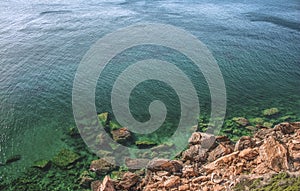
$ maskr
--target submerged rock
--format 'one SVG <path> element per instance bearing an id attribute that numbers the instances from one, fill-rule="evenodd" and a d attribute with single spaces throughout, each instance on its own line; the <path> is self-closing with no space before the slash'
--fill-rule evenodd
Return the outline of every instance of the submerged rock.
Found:
<path id="1" fill-rule="evenodd" d="M 14 155 L 10 157 L 6 160 L 5 164 L 8 164 L 21 160 L 22 156 L 21 158 L 21 155 Z"/>
<path id="2" fill-rule="evenodd" d="M 37 160 L 39 161 L 35 161 L 33 165 L 33 167 L 34 167 L 45 170 L 46 169 L 48 169 L 50 167 L 51 163 L 49 160 Z"/>
<path id="3" fill-rule="evenodd" d="M 241 126 L 246 126 L 250 123 L 249 122 L 246 118 L 242 117 L 236 117 L 232 119 L 234 121 Z"/>
<path id="4" fill-rule="evenodd" d="M 271 116 L 279 113 L 279 109 L 277 108 L 269 108 L 271 109 L 267 109 L 263 110 L 262 114 L 265 116 Z"/>
<path id="5" fill-rule="evenodd" d="M 67 169 L 65 168 L 71 168 L 73 164 L 77 162 L 80 158 L 80 156 L 76 153 L 70 150 L 66 149 L 62 149 L 52 160 L 53 163 L 57 166 L 61 168 Z"/>

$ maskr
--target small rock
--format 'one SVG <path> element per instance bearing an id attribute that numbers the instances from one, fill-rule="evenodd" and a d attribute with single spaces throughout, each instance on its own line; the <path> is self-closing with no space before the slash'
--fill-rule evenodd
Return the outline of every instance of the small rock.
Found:
<path id="1" fill-rule="evenodd" d="M 109 158 L 106 159 L 102 158 L 101 159 L 95 160 L 91 162 L 90 169 L 91 171 L 95 172 L 100 175 L 104 175 L 111 171 L 115 169 L 116 167 L 114 163 L 114 160 Z M 109 161 L 111 162 L 108 162 Z"/>
<path id="2" fill-rule="evenodd" d="M 208 152 L 208 149 L 204 149 L 199 145 L 192 145 L 189 149 L 185 150 L 182 154 L 182 158 L 184 161 L 191 160 L 189 161 L 201 162 L 205 162 L 207 159 L 208 155 L 207 150 Z"/>
<path id="3" fill-rule="evenodd" d="M 124 127 L 119 129 L 114 130 L 111 132 L 114 140 L 119 143 L 128 143 L 128 141 L 130 141 L 132 137 L 130 131 L 129 132 L 128 128 Z"/>
<path id="4" fill-rule="evenodd" d="M 252 148 L 256 145 L 255 141 L 251 139 L 252 138 L 248 136 L 244 136 L 240 138 L 235 145 L 234 151 L 238 151 L 248 148 Z"/>
<path id="5" fill-rule="evenodd" d="M 236 117 L 232 119 L 234 121 L 238 124 L 242 126 L 246 126 L 250 123 L 249 122 L 246 118 L 242 117 Z"/>
<path id="6" fill-rule="evenodd" d="M 241 151 L 238 156 L 245 159 L 249 161 L 252 160 L 254 160 L 259 154 L 256 148 L 252 149 L 253 148 L 248 148 L 246 149 Z"/>
<path id="7" fill-rule="evenodd" d="M 114 185 L 112 181 L 109 176 L 105 176 L 105 178 L 104 178 L 102 183 L 101 183 L 99 191 L 115 191 Z"/>
<path id="8" fill-rule="evenodd" d="M 230 147 L 230 146 L 219 144 L 217 147 L 210 152 L 208 157 L 208 161 L 211 162 L 221 157 L 231 153 L 233 152 L 233 148 Z"/>
<path id="9" fill-rule="evenodd" d="M 176 172 L 181 172 L 183 167 L 182 164 L 182 162 L 176 160 L 160 159 L 154 159 L 150 161 L 147 166 L 147 169 L 153 172 L 158 171 Z"/>
<path id="10" fill-rule="evenodd" d="M 177 187 L 180 182 L 180 177 L 176 176 L 172 176 L 168 178 L 164 183 L 164 187 L 168 189 L 175 187 Z"/>
<path id="11" fill-rule="evenodd" d="M 188 141 L 188 143 L 193 145 L 200 144 L 201 144 L 201 137 L 202 137 L 200 132 L 194 132 L 191 136 Z"/>
<path id="12" fill-rule="evenodd" d="M 117 190 L 128 190 L 132 187 L 139 181 L 140 177 L 134 173 L 130 172 L 126 172 L 123 176 L 122 180 L 120 181 L 116 187 L 119 189 Z"/>
<path id="13" fill-rule="evenodd" d="M 181 191 L 189 191 L 190 189 L 189 184 L 185 184 L 180 186 L 179 186 L 178 190 Z"/>

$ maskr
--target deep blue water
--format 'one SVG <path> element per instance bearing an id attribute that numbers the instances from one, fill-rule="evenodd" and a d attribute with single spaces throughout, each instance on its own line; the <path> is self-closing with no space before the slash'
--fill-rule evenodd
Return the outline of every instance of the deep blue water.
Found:
<path id="1" fill-rule="evenodd" d="M 1 171 L 16 173 L 35 160 L 42 158 L 48 158 L 66 145 L 62 140 L 64 131 L 70 127 L 75 126 L 72 111 L 72 86 L 77 67 L 84 55 L 91 45 L 104 35 L 121 27 L 144 22 L 153 22 L 169 24 L 185 29 L 194 35 L 206 44 L 217 60 L 225 80 L 228 100 L 227 116 L 258 116 L 264 108 L 277 107 L 283 112 L 292 113 L 299 118 L 300 93 L 300 4 L 298 0 L 233 1 L 227 0 L 206 1 L 202 0 L 130 1 L 117 0 L 89 1 L 78 0 L 74 1 L 66 0 L 58 1 L 14 1 L 6 0 L 0 2 L 0 162 L 15 154 L 22 154 L 22 160 L 9 167 L 2 167 Z M 108 88 L 103 82 L 99 82 L 97 92 L 97 99 L 104 104 L 103 108 L 96 108 L 100 111 L 109 110 Z M 116 68 L 107 69 L 107 83 L 114 79 Z M 145 88 L 140 88 L 138 94 L 146 93 L 151 96 L 157 96 L 152 92 L 147 92 Z M 138 98 L 136 102 L 147 108 L 147 101 L 143 103 Z M 203 99 L 202 106 L 207 108 L 209 100 Z M 155 91 L 155 87 L 149 86 L 149 90 Z M 193 75 L 192 67 L 188 70 Z M 199 85 L 206 83 L 201 81 Z"/>

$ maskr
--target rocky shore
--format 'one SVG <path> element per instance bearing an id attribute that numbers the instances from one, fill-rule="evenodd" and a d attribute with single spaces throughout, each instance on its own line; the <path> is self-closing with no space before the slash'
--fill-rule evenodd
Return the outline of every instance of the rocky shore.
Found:
<path id="1" fill-rule="evenodd" d="M 103 181 L 90 179 L 85 179 L 88 177 L 82 177 L 82 181 L 86 180 L 90 184 L 93 191 L 137 190 L 150 191 L 164 190 L 181 191 L 196 191 L 251 190 L 273 190 L 300 191 L 300 122 L 295 122 L 289 123 L 285 122 L 274 126 L 273 128 L 262 126 L 251 136 L 243 136 L 235 144 L 226 136 L 216 136 L 199 132 L 193 133 L 189 140 L 189 145 L 187 149 L 181 153 L 177 160 L 172 160 L 156 158 L 149 162 L 146 169 L 140 170 L 130 170 L 124 171 L 114 176 L 110 175 L 106 175 Z M 100 171 L 104 168 L 106 172 L 113 170 L 114 164 L 106 164 L 103 159 L 91 161 L 90 171 Z"/>

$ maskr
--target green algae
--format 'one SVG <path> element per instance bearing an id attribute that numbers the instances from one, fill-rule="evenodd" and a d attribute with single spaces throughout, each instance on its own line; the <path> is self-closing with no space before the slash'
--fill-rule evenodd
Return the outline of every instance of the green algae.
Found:
<path id="1" fill-rule="evenodd" d="M 61 168 L 70 168 L 76 161 L 80 159 L 80 156 L 76 153 L 72 151 L 67 149 L 62 149 L 52 160 L 52 162 L 56 165 Z"/>
<path id="2" fill-rule="evenodd" d="M 235 186 L 233 190 L 236 191 L 242 191 L 246 190 L 257 191 L 299 191 L 300 189 L 300 176 L 296 177 L 291 176 L 287 173 L 283 172 L 272 176 L 273 177 L 268 180 L 264 181 L 261 179 L 245 180 Z"/>
<path id="3" fill-rule="evenodd" d="M 269 108 L 271 109 L 266 109 L 262 111 L 262 114 L 265 116 L 271 116 L 275 115 L 279 113 L 279 109 L 277 108 Z"/>
<path id="4" fill-rule="evenodd" d="M 35 161 L 33 165 L 33 167 L 34 167 L 42 169 L 48 169 L 50 167 L 51 163 L 49 160 L 37 160 L 39 161 Z"/>

